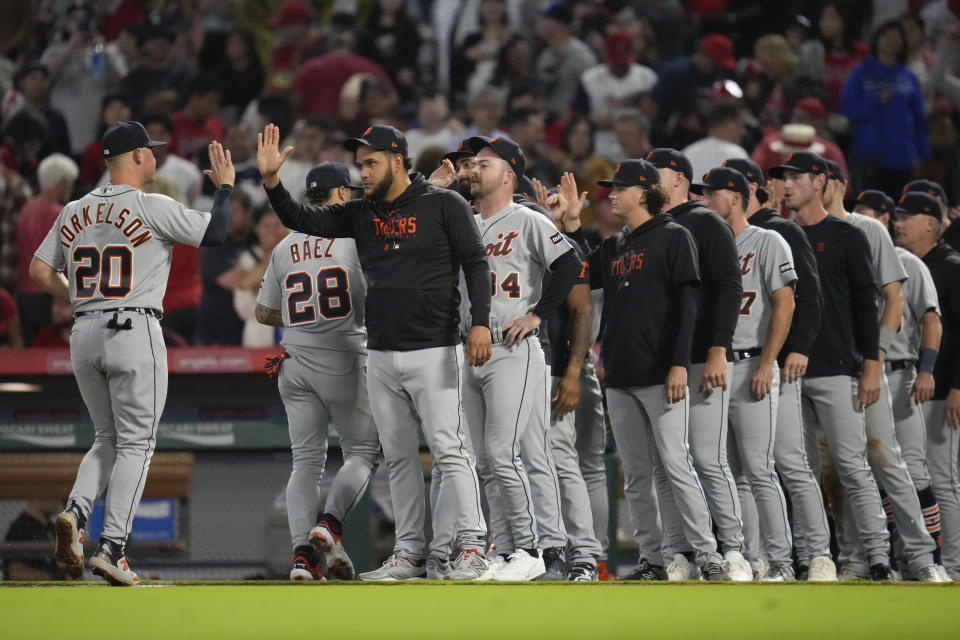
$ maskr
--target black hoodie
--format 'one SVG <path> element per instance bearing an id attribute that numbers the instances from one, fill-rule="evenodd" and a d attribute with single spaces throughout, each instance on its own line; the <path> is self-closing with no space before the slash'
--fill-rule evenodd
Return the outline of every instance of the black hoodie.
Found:
<path id="1" fill-rule="evenodd" d="M 952 389 L 960 389 L 960 257 L 952 246 L 942 241 L 921 258 L 930 271 L 938 294 L 942 328 L 942 336 L 938 356 L 933 374 L 936 386 L 933 400 L 944 400 Z"/>
<path id="2" fill-rule="evenodd" d="M 324 207 L 308 206 L 293 200 L 282 184 L 266 190 L 272 206 L 286 227 L 316 236 L 354 238 L 363 272 L 367 281 L 366 321 L 369 349 L 404 351 L 454 345 L 460 342 L 458 329 L 459 309 L 458 275 L 462 266 L 470 299 L 473 326 L 488 326 L 490 303 L 490 272 L 470 206 L 458 193 L 433 186 L 421 174 L 412 174 L 410 186 L 391 203 L 364 198 Z"/>

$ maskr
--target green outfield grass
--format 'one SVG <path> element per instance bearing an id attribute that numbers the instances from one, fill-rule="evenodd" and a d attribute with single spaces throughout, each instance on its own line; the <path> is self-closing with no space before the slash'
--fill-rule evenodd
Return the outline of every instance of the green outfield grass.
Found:
<path id="1" fill-rule="evenodd" d="M 599 638 L 789 638 L 900 639 L 960 638 L 960 587 L 952 585 L 882 584 L 723 584 L 683 583 L 654 585 L 629 583 L 561 584 L 329 583 L 149 582 L 138 588 L 109 588 L 100 583 L 7 583 L 0 583 L 0 637 L 15 640 L 34 638 L 163 639 L 196 638 L 297 638 L 325 640 L 348 638 Z"/>

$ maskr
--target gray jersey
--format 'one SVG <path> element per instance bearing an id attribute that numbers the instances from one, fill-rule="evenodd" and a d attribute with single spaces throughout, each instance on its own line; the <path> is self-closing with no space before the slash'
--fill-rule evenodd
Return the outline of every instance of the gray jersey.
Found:
<path id="1" fill-rule="evenodd" d="M 491 292 L 490 329 L 496 335 L 503 326 L 531 311 L 540 300 L 544 274 L 554 261 L 573 247 L 546 217 L 520 204 L 512 203 L 486 221 L 476 214 L 475 220 L 478 225 L 491 271 Z M 467 329 L 472 326 L 464 281 L 461 275 L 461 328 Z"/>
<path id="2" fill-rule="evenodd" d="M 887 353 L 887 360 L 914 360 L 918 358 L 922 334 L 922 318 L 929 311 L 940 313 L 937 291 L 928 268 L 918 256 L 898 246 L 896 252 L 909 277 L 903 288 L 904 308 L 901 329 L 897 334 Z"/>
<path id="3" fill-rule="evenodd" d="M 275 247 L 263 279 L 258 301 L 263 306 L 281 310 L 285 329 L 281 343 L 288 348 L 309 347 L 361 352 L 365 351 L 364 309 L 366 292 L 366 282 L 360 266 L 355 241 L 349 238 L 327 239 L 294 231 Z"/>
<path id="4" fill-rule="evenodd" d="M 66 205 L 34 255 L 56 270 L 65 272 L 75 311 L 89 311 L 128 307 L 142 307 L 161 309 L 168 277 L 173 246 L 179 242 L 199 247 L 211 214 L 188 209 L 168 196 L 145 193 L 131 186 L 107 184 Z"/>
<path id="5" fill-rule="evenodd" d="M 871 253 L 875 275 L 878 285 L 881 289 L 890 283 L 906 281 L 908 275 L 896 253 L 890 234 L 881 222 L 873 218 L 856 213 L 849 213 L 845 220 L 863 231 L 867 238 Z M 880 311 L 882 316 L 883 305 L 881 300 Z"/>
<path id="6" fill-rule="evenodd" d="M 773 292 L 783 287 L 792 285 L 797 279 L 791 250 L 782 236 L 776 232 L 750 225 L 735 238 L 740 264 L 744 295 L 733 341 L 733 350 L 748 350 L 762 347 L 766 339 L 773 310 L 771 296 Z"/>

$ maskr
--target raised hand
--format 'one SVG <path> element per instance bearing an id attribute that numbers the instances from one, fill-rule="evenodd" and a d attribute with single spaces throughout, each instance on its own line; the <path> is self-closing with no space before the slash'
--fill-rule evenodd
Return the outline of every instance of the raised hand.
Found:
<path id="1" fill-rule="evenodd" d="M 293 150 L 293 146 L 287 146 L 281 154 L 279 150 L 280 135 L 279 128 L 272 124 L 268 124 L 262 133 L 258 133 L 257 140 L 257 162 L 258 168 L 264 180 L 264 186 L 268 188 L 276 187 L 279 182 L 278 171 L 286 159 Z"/>
<path id="2" fill-rule="evenodd" d="M 578 193 L 578 189 L 574 174 L 570 172 L 565 172 L 562 176 L 558 191 L 568 203 L 568 205 L 562 221 L 563 230 L 570 232 L 575 231 L 580 228 L 580 215 L 586 200 L 587 192 Z"/>
<path id="3" fill-rule="evenodd" d="M 211 168 L 202 172 L 209 177 L 216 186 L 226 185 L 233 186 L 235 179 L 235 169 L 232 163 L 231 154 L 229 150 L 225 150 L 219 142 L 213 141 L 208 146 L 209 159 Z"/>
<path id="4" fill-rule="evenodd" d="M 569 204 L 565 198 L 560 193 L 550 194 L 543 206 L 546 208 L 555 224 L 560 225 L 566 213 Z"/>
<path id="5" fill-rule="evenodd" d="M 439 167 L 430 175 L 429 180 L 434 186 L 441 188 L 448 188 L 456 179 L 456 171 L 452 163 L 449 159 L 444 159 Z"/>
<path id="6" fill-rule="evenodd" d="M 536 203 L 546 208 L 549 195 L 549 190 L 538 178 L 532 178 L 531 180 L 536 190 Z"/>

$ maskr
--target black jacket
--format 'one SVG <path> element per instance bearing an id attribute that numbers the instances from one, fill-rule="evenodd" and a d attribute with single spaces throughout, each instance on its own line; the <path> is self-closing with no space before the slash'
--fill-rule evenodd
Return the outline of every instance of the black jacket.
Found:
<path id="1" fill-rule="evenodd" d="M 941 314 L 942 336 L 936 364 L 933 373 L 936 385 L 934 399 L 939 400 L 945 399 L 951 389 L 960 389 L 960 255 L 949 245 L 942 241 L 921 258 L 930 271 L 937 290 Z"/>
<path id="2" fill-rule="evenodd" d="M 820 325 L 821 310 L 823 302 L 815 255 L 808 239 L 800 226 L 793 222 L 784 218 L 772 209 L 764 208 L 754 213 L 748 220 L 751 225 L 775 231 L 785 239 L 792 252 L 797 279 L 795 290 L 795 310 L 789 334 L 780 353 L 781 364 L 786 355 L 793 352 L 808 356 Z"/>
<path id="3" fill-rule="evenodd" d="M 698 251 L 700 281 L 700 295 L 699 312 L 692 345 L 692 364 L 706 363 L 708 348 L 715 346 L 725 346 L 728 361 L 732 361 L 732 341 L 739 317 L 741 301 L 743 293 L 739 259 L 733 232 L 722 218 L 698 201 L 689 201 L 666 212 L 693 234 Z"/>
<path id="4" fill-rule="evenodd" d="M 490 303 L 490 272 L 470 205 L 455 192 L 435 187 L 419 174 L 413 174 L 410 186 L 393 202 L 387 203 L 366 198 L 324 207 L 307 206 L 293 200 L 282 184 L 267 191 L 271 204 L 287 228 L 322 237 L 350 237 L 355 239 L 362 268 L 367 282 L 366 321 L 369 349 L 403 351 L 453 345 L 460 342 L 458 328 L 460 299 L 458 289 L 459 272 L 462 267 L 466 279 L 474 326 L 488 326 Z"/>

